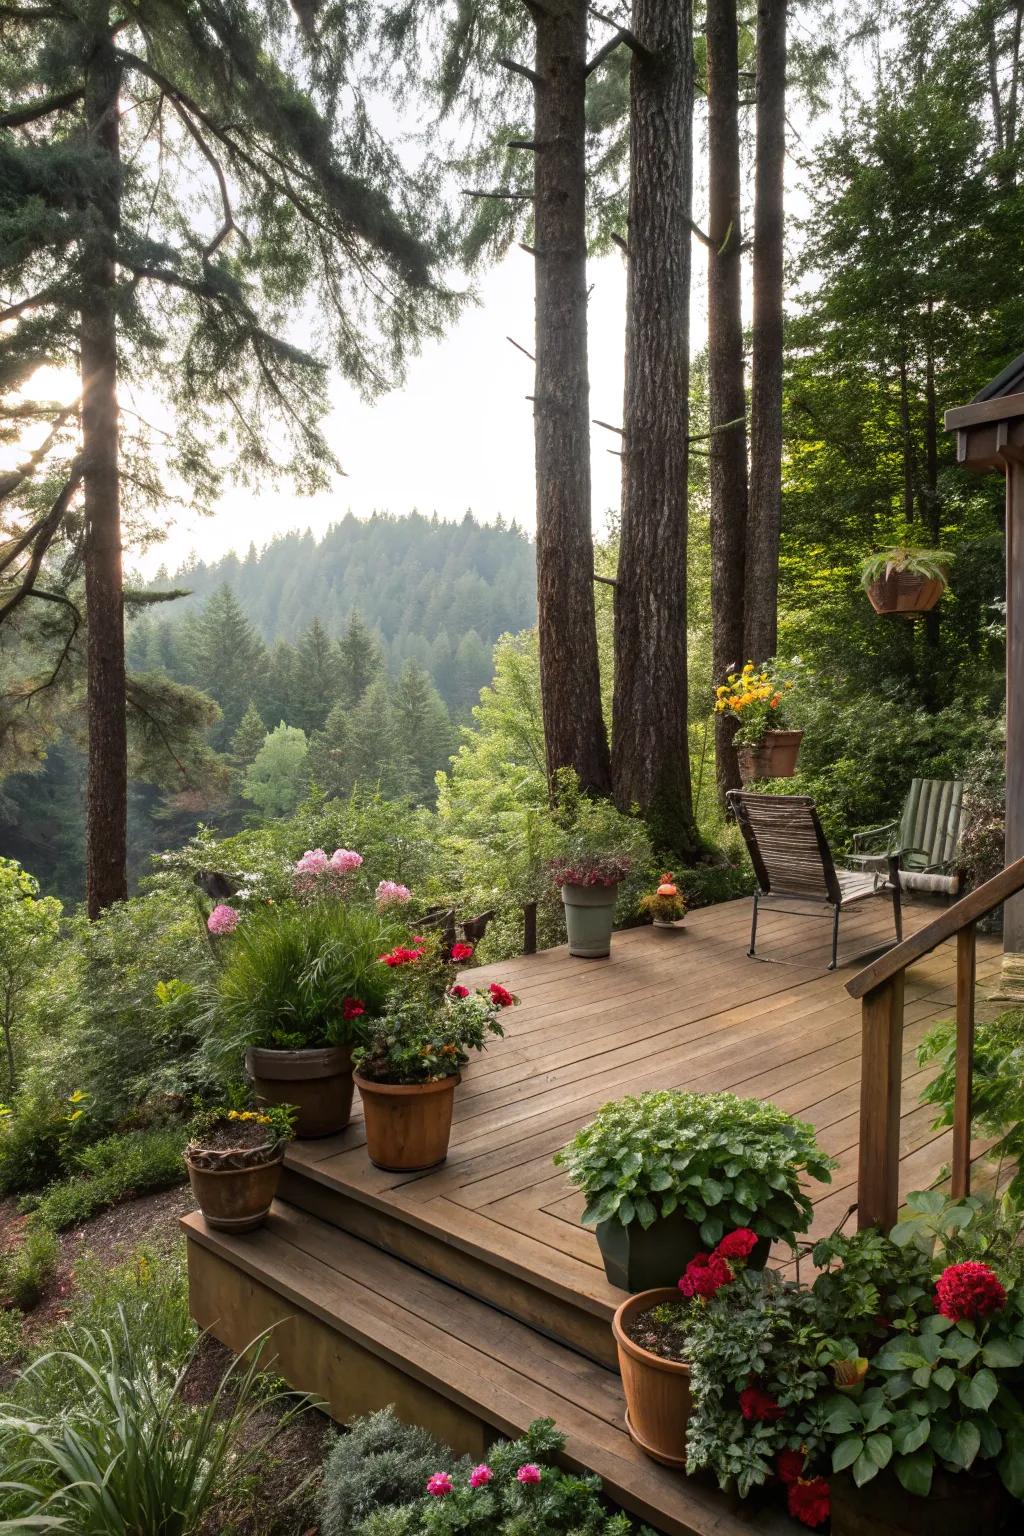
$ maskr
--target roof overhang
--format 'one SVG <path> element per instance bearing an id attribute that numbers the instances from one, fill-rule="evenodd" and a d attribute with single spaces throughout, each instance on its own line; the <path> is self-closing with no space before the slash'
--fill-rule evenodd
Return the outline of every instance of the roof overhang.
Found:
<path id="1" fill-rule="evenodd" d="M 962 467 L 981 470 L 1002 469 L 1008 459 L 1024 460 L 1024 392 L 976 400 L 970 404 L 948 410 L 944 418 L 945 430 L 957 432 L 957 461 Z"/>

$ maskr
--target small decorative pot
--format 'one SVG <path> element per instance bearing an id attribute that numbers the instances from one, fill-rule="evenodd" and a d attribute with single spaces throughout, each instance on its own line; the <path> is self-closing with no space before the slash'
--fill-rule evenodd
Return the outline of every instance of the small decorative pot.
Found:
<path id="1" fill-rule="evenodd" d="M 652 921 L 652 926 L 657 929 L 673 931 L 680 930 L 685 926 L 684 918 L 672 919 L 662 919 L 654 918 Z"/>
<path id="2" fill-rule="evenodd" d="M 953 1474 L 936 1465 L 930 1494 L 925 1498 L 908 1493 L 888 1468 L 858 1489 L 848 1475 L 834 1477 L 830 1483 L 831 1536 L 979 1536 L 1000 1531 L 1011 1501 L 999 1477 L 991 1472 Z"/>
<path id="3" fill-rule="evenodd" d="M 607 1278 L 611 1284 L 629 1292 L 675 1286 L 690 1260 L 709 1246 L 701 1239 L 698 1225 L 678 1209 L 667 1216 L 661 1216 L 645 1230 L 637 1220 L 625 1226 L 615 1218 L 601 1223 L 595 1228 Z M 770 1239 L 761 1237 L 747 1261 L 747 1268 L 764 1269 L 772 1245 Z"/>
<path id="4" fill-rule="evenodd" d="M 876 612 L 881 615 L 900 615 L 910 618 L 934 608 L 939 601 L 945 589 L 945 582 L 906 570 L 895 570 L 873 582 L 866 588 L 868 598 Z"/>
<path id="5" fill-rule="evenodd" d="M 352 1049 L 349 1045 L 289 1051 L 250 1046 L 245 1055 L 245 1066 L 258 1098 L 271 1105 L 289 1104 L 296 1106 L 295 1136 L 300 1139 L 311 1139 L 336 1134 L 349 1124 L 353 1094 Z"/>
<path id="6" fill-rule="evenodd" d="M 671 1467 L 684 1468 L 686 1431 L 691 1405 L 689 1364 L 665 1359 L 640 1347 L 628 1335 L 628 1327 L 638 1315 L 661 1304 L 680 1300 L 677 1287 L 649 1289 L 624 1301 L 614 1315 L 612 1324 L 626 1404 L 625 1426 L 633 1442 L 652 1459 Z"/>
<path id="7" fill-rule="evenodd" d="M 760 744 L 756 747 L 740 746 L 736 749 L 741 779 L 743 783 L 766 778 L 788 778 L 795 774 L 803 731 L 770 731 L 765 732 Z"/>
<path id="8" fill-rule="evenodd" d="M 603 958 L 609 956 L 618 886 L 564 884 L 562 890 L 570 955 L 582 958 Z"/>
<path id="9" fill-rule="evenodd" d="M 420 1171 L 443 1163 L 447 1155 L 451 1129 L 455 1090 L 461 1080 L 460 1073 L 426 1084 L 406 1085 L 369 1081 L 356 1071 L 355 1078 L 363 1103 L 368 1154 L 374 1165 L 388 1171 Z"/>
<path id="10" fill-rule="evenodd" d="M 281 1141 L 254 1148 L 216 1149 L 191 1144 L 185 1151 L 185 1160 L 193 1192 L 208 1225 L 219 1230 L 239 1233 L 250 1231 L 262 1225 L 269 1211 L 280 1181 L 284 1147 Z"/>

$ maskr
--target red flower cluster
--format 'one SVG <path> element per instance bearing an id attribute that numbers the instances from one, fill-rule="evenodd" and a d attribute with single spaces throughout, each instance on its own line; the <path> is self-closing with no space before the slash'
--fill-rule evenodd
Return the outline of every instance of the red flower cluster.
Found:
<path id="1" fill-rule="evenodd" d="M 946 1267 L 936 1283 L 936 1310 L 954 1322 L 964 1319 L 981 1320 L 1004 1308 L 1007 1301 L 1007 1293 L 995 1273 L 985 1264 L 974 1261 L 967 1261 Z"/>
<path id="2" fill-rule="evenodd" d="M 343 1018 L 348 1021 L 361 1017 L 365 1014 L 365 1007 L 361 1000 L 357 998 L 344 998 L 342 1005 L 342 1010 Z"/>
<path id="3" fill-rule="evenodd" d="M 502 1008 L 513 1006 L 517 1001 L 515 995 L 502 985 L 496 982 L 489 985 L 489 993 L 493 1003 Z"/>
<path id="4" fill-rule="evenodd" d="M 800 1478 L 789 1483 L 787 1493 L 788 1510 L 792 1517 L 810 1528 L 815 1528 L 825 1523 L 830 1514 L 829 1484 L 823 1476 L 809 1479 Z"/>
<path id="5" fill-rule="evenodd" d="M 472 958 L 474 951 L 474 947 L 470 944 L 462 942 L 457 942 L 451 946 L 450 957 L 452 961 L 466 961 Z"/>
<path id="6" fill-rule="evenodd" d="M 802 1450 L 784 1449 L 777 1454 L 776 1461 L 776 1473 L 782 1483 L 788 1485 L 800 1479 L 804 1470 L 806 1459 L 805 1454 Z"/>
<path id="7" fill-rule="evenodd" d="M 746 1261 L 757 1244 L 758 1240 L 757 1236 L 752 1230 L 745 1228 L 740 1228 L 724 1236 L 714 1251 L 715 1255 L 724 1259 Z"/>
<path id="8" fill-rule="evenodd" d="M 678 1282 L 678 1288 L 685 1297 L 709 1299 L 723 1286 L 731 1282 L 734 1278 L 731 1268 L 724 1258 L 714 1254 L 698 1254 L 689 1262 L 683 1275 Z"/>
<path id="9" fill-rule="evenodd" d="M 379 961 L 392 968 L 417 961 L 422 957 L 424 951 L 420 948 L 409 948 L 401 946 L 395 946 L 392 951 L 378 957 Z"/>
<path id="10" fill-rule="evenodd" d="M 460 983 L 452 985 L 449 991 L 450 996 L 459 1000 L 464 999 L 469 996 L 469 988 Z"/>
<path id="11" fill-rule="evenodd" d="M 739 1395 L 740 1409 L 744 1420 L 774 1423 L 783 1417 L 785 1411 L 770 1395 L 755 1385 L 751 1385 L 741 1391 Z"/>

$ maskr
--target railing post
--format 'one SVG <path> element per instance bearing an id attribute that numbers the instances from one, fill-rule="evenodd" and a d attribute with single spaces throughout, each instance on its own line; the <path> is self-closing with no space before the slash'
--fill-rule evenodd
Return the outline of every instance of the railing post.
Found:
<path id="1" fill-rule="evenodd" d="M 970 1193 L 971 1171 L 970 1155 L 972 1124 L 972 1071 L 975 1019 L 976 955 L 976 925 L 972 923 L 957 932 L 955 1085 L 951 1190 L 953 1199 L 963 1199 Z"/>
<path id="2" fill-rule="evenodd" d="M 536 901 L 524 905 L 524 936 L 523 951 L 524 955 L 531 955 L 536 953 L 538 940 L 537 931 L 538 905 Z"/>
<path id="3" fill-rule="evenodd" d="M 888 1233 L 898 1217 L 904 997 L 904 974 L 902 970 L 864 995 L 862 1002 L 862 1056 L 858 1188 L 858 1228 L 877 1227 Z"/>

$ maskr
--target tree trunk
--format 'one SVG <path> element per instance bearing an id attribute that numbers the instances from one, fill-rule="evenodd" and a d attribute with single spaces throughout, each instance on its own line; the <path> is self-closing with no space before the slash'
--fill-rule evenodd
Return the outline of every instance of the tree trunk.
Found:
<path id="1" fill-rule="evenodd" d="M 757 661 L 776 653 L 779 556 L 782 503 L 782 447 L 785 114 L 786 92 L 786 0 L 759 0 L 757 33 L 756 142 L 753 247 L 753 292 L 750 485 L 746 543 L 745 600 L 746 654 Z"/>
<path id="2" fill-rule="evenodd" d="M 933 331 L 934 321 L 934 303 L 929 298 L 926 319 L 925 439 L 925 477 L 923 520 L 927 533 L 927 541 L 935 549 L 941 544 L 941 511 L 938 486 L 938 450 L 939 412 L 935 376 Z M 937 606 L 925 614 L 924 630 L 925 648 L 924 681 L 924 704 L 930 711 L 939 709 L 940 697 L 939 678 L 941 674 L 941 609 Z"/>
<path id="3" fill-rule="evenodd" d="M 736 0 L 708 0 L 706 24 L 708 76 L 709 205 L 708 310 L 709 411 L 712 430 L 735 420 L 740 425 L 713 432 L 709 463 L 710 493 L 713 675 L 716 683 L 743 664 L 747 477 L 741 278 L 741 196 L 739 140 L 738 37 Z M 731 744 L 736 724 L 727 714 L 716 715 L 716 766 L 720 794 L 739 784 L 738 764 Z"/>
<path id="4" fill-rule="evenodd" d="M 91 226 L 83 247 L 84 300 L 80 322 L 87 641 L 87 705 L 89 733 L 86 850 L 88 913 L 95 918 L 104 907 L 127 896 L 127 749 L 119 475 L 115 244 L 119 218 L 120 181 L 118 99 L 120 75 L 106 13 L 102 7 L 97 26 L 98 39 L 87 70 L 85 108 L 89 137 L 109 158 L 109 176 L 91 203 Z"/>
<path id="5" fill-rule="evenodd" d="M 630 81 L 630 172 L 621 537 L 615 600 L 615 674 L 612 761 L 616 803 L 624 810 L 636 804 L 648 823 L 656 849 L 691 863 L 700 848 L 693 813 L 687 730 L 687 530 L 690 248 L 693 81 L 692 10 L 690 0 L 667 6 L 659 0 L 635 0 L 631 28 L 649 54 L 634 54 Z"/>
<path id="6" fill-rule="evenodd" d="M 535 445 L 536 449 L 538 610 L 542 702 L 548 775 L 565 766 L 574 768 L 587 792 L 607 795 L 611 788 L 609 752 L 602 711 L 593 587 L 593 543 L 591 526 L 585 203 L 585 128 L 586 0 L 547 0 L 536 8 L 535 171 L 536 319 Z"/>

